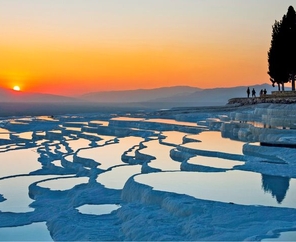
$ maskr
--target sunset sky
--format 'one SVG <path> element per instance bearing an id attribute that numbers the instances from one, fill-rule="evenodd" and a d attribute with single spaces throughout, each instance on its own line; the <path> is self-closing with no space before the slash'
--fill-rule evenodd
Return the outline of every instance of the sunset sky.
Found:
<path id="1" fill-rule="evenodd" d="M 0 0 L 0 87 L 9 89 L 18 84 L 22 91 L 74 95 L 97 91 L 122 90 L 167 86 L 186 85 L 204 88 L 223 87 L 269 83 L 267 72 L 267 52 L 270 46 L 272 26 L 275 20 L 280 20 L 291 4 L 296 8 L 295 0 L 64 0 Z"/>

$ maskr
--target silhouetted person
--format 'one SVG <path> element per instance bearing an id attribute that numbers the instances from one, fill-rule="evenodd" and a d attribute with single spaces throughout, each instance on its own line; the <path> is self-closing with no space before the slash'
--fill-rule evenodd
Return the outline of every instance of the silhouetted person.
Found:
<path id="1" fill-rule="evenodd" d="M 249 99 L 250 94 L 250 90 L 248 86 L 246 93 L 247 91 L 247 96 Z"/>
<path id="2" fill-rule="evenodd" d="M 252 90 L 252 97 L 256 97 L 256 92 L 254 88 Z"/>
<path id="3" fill-rule="evenodd" d="M 267 90 L 265 88 L 263 92 L 264 94 L 265 96 L 267 94 Z"/>

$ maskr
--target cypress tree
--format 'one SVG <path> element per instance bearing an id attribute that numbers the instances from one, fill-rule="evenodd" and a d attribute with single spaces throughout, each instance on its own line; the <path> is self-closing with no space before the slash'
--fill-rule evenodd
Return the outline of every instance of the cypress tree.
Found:
<path id="1" fill-rule="evenodd" d="M 281 21 L 275 21 L 275 23 L 272 27 L 272 35 L 271 46 L 268 53 L 268 65 L 269 69 L 268 74 L 270 75 L 270 79 L 273 84 L 278 84 L 280 91 L 280 85 L 282 85 L 282 90 L 284 90 L 284 83 L 287 83 L 288 81 L 292 81 L 292 90 L 295 90 L 296 63 L 295 57 L 296 55 L 296 14 L 294 8 L 290 6 L 286 15 L 284 15 Z"/>
<path id="2" fill-rule="evenodd" d="M 292 83 L 292 90 L 296 91 L 295 90 L 295 86 L 296 66 L 296 14 L 294 9 L 291 5 L 288 10 L 287 15 L 285 16 L 283 21 L 287 22 L 284 24 L 285 28 L 285 32 L 287 40 L 287 67 L 289 75 L 289 78 Z"/>
<path id="3" fill-rule="evenodd" d="M 285 54 L 285 50 L 284 50 L 286 46 L 283 44 L 283 40 L 282 21 L 275 21 L 275 23 L 272 28 L 272 35 L 271 46 L 268 53 L 268 59 L 269 69 L 268 74 L 270 75 L 270 79 L 273 84 L 273 87 L 276 83 L 278 85 L 278 89 L 280 92 L 280 85 L 282 85 L 282 90 L 284 90 L 284 83 L 288 82 L 288 74 L 285 69 L 286 69 Z"/>

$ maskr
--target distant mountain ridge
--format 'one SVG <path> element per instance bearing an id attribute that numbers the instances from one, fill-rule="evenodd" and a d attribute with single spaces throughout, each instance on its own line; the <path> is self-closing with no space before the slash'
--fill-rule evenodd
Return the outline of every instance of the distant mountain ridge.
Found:
<path id="1" fill-rule="evenodd" d="M 35 93 L 18 91 L 10 90 L 11 89 L 0 88 L 0 102 L 71 102 L 78 101 L 77 99 L 73 97 L 69 97 L 58 95 L 51 94 Z"/>
<path id="2" fill-rule="evenodd" d="M 174 102 L 178 101 L 181 106 L 185 106 L 198 105 L 203 105 L 207 106 L 214 105 L 223 105 L 227 103 L 229 99 L 236 97 L 247 97 L 246 91 L 249 86 L 251 90 L 254 88 L 256 92 L 256 96 L 259 97 L 261 89 L 266 89 L 268 94 L 277 89 L 271 86 L 273 85 L 265 84 L 257 84 L 259 85 L 247 86 L 242 86 L 225 88 L 221 88 L 203 89 L 197 92 L 192 93 L 188 95 L 180 97 L 181 96 L 172 96 L 168 98 L 163 98 L 151 100 L 153 102 Z"/>
<path id="3" fill-rule="evenodd" d="M 175 87 L 168 87 L 153 89 L 144 89 L 124 91 L 98 92 L 90 93 L 80 96 L 82 99 L 94 102 L 119 103 L 123 103 L 142 102 L 154 104 L 157 103 L 169 103 L 173 105 L 184 106 L 190 106 L 203 105 L 207 106 L 212 105 L 225 105 L 228 101 L 230 99 L 234 97 L 246 97 L 247 95 L 246 91 L 248 86 L 243 86 L 223 88 L 202 89 L 200 88 L 185 86 L 177 86 Z M 257 85 L 249 86 L 251 90 L 253 87 L 256 91 L 258 97 L 261 89 L 266 89 L 268 93 L 277 89 L 271 86 L 273 85 L 265 84 L 259 84 Z"/>
<path id="4" fill-rule="evenodd" d="M 196 87 L 184 86 L 176 86 L 172 87 L 166 87 L 151 89 L 142 89 L 122 91 L 116 91 L 96 92 L 88 93 L 78 97 L 87 101 L 96 102 L 105 102 L 109 103 L 126 102 L 128 103 L 133 102 L 145 102 L 149 101 L 153 99 L 164 98 L 168 98 L 172 96 L 179 96 L 188 95 L 195 92 L 202 90 L 202 89 Z"/>
<path id="5" fill-rule="evenodd" d="M 246 91 L 248 86 L 243 86 L 224 88 L 201 89 L 201 88 L 186 86 L 175 86 L 173 87 L 166 87 L 151 89 L 144 89 L 121 91 L 95 92 L 89 93 L 76 97 L 67 97 L 58 95 L 35 93 L 19 92 L 11 90 L 0 88 L 0 102 L 31 102 L 40 103 L 44 102 L 51 103 L 51 102 L 58 103 L 66 102 L 71 103 L 95 103 L 103 105 L 108 104 L 117 105 L 129 105 L 140 104 L 147 107 L 162 107 L 166 108 L 180 106 L 207 106 L 226 105 L 229 99 L 237 97 L 247 97 Z M 267 89 L 268 94 L 278 89 L 268 84 L 257 85 L 249 86 L 250 89 L 255 88 L 258 97 L 261 89 Z"/>

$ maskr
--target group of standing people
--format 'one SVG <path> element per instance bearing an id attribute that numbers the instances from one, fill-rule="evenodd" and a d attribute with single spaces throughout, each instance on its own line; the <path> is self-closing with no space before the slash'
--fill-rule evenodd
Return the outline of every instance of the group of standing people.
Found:
<path id="1" fill-rule="evenodd" d="M 261 89 L 260 92 L 260 97 L 267 94 L 267 90 L 265 89 Z M 249 99 L 251 92 L 249 86 L 247 89 L 247 95 Z M 252 97 L 256 97 L 256 92 L 254 88 L 252 90 Z"/>

